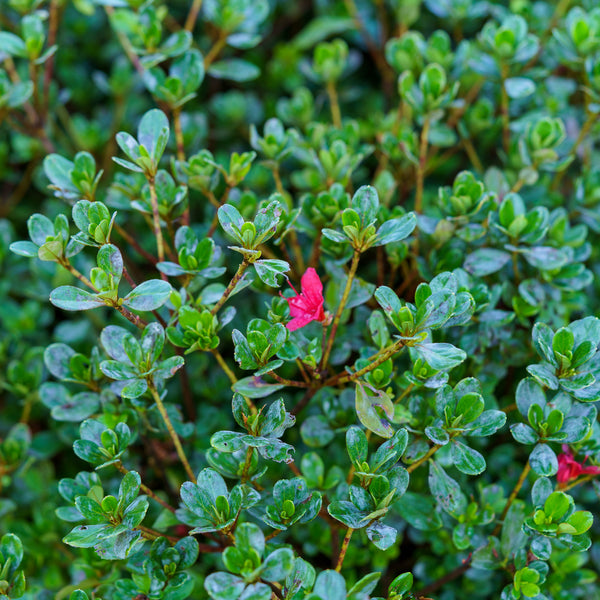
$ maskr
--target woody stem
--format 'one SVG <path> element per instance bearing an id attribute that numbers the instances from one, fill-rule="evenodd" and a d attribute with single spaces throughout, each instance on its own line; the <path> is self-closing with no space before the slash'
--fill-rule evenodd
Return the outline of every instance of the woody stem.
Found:
<path id="1" fill-rule="evenodd" d="M 520 490 L 528 475 L 531 468 L 529 461 L 528 460 L 517 482 L 508 499 L 501 516 L 499 521 L 491 535 L 495 536 L 499 534 L 502 528 L 504 520 L 512 504 L 516 498 Z"/>
<path id="2" fill-rule="evenodd" d="M 355 249 L 344 291 L 333 320 L 331 330 L 323 356 L 321 366 L 322 370 L 326 368 L 332 348 L 341 316 L 347 302 L 351 288 L 357 269 L 360 258 L 360 251 Z"/>
<path id="3" fill-rule="evenodd" d="M 250 264 L 245 258 L 240 264 L 237 271 L 227 287 L 219 300 L 214 306 L 211 311 L 211 314 L 215 315 L 223 305 L 231 294 L 241 279 L 245 271 Z"/>

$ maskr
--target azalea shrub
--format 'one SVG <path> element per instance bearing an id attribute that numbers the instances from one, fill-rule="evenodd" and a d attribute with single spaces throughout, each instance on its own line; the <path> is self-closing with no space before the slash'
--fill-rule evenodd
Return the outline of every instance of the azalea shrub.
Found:
<path id="1" fill-rule="evenodd" d="M 0 348 L 2 403 L 0 414 L 0 598 L 42 600 L 325 600 L 600 599 L 599 486 L 600 311 L 600 9 L 595 1 L 373 0 L 71 0 L 4 0 L 0 14 L 0 291 Z"/>

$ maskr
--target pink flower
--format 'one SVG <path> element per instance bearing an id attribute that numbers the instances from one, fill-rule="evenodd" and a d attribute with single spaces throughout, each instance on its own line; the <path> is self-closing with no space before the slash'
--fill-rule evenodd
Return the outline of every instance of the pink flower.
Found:
<path id="1" fill-rule="evenodd" d="M 315 269 L 311 267 L 307 269 L 301 279 L 301 294 L 292 286 L 297 295 L 290 298 L 285 298 L 288 303 L 292 320 L 286 324 L 290 332 L 305 326 L 310 322 L 315 320 L 323 323 L 327 319 L 323 306 L 324 302 L 323 293 L 323 285 Z"/>
<path id="2" fill-rule="evenodd" d="M 562 446 L 563 453 L 558 455 L 558 463 L 557 482 L 563 484 L 578 478 L 580 475 L 589 474 L 600 474 L 600 467 L 594 466 L 584 466 L 585 459 L 580 463 L 575 460 L 572 451 L 566 444 Z"/>

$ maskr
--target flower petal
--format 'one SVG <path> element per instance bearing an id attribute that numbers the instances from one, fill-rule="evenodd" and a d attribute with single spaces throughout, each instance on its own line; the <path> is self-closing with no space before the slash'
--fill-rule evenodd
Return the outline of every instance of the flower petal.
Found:
<path id="1" fill-rule="evenodd" d="M 584 474 L 600 474 L 600 467 L 596 466 L 586 466 L 588 467 L 583 467 L 581 472 Z"/>
<path id="2" fill-rule="evenodd" d="M 301 285 L 302 293 L 310 303 L 317 306 L 323 304 L 323 285 L 315 269 L 311 267 L 306 270 L 301 279 Z"/>
<path id="3" fill-rule="evenodd" d="M 291 298 L 287 298 L 291 316 L 294 317 L 299 317 L 305 314 L 308 314 L 312 312 L 311 308 L 303 296 L 298 296 Z"/>
<path id="4" fill-rule="evenodd" d="M 309 315 L 303 314 L 296 317 L 289 321 L 286 326 L 289 331 L 294 331 L 300 328 L 305 326 L 314 319 Z"/>

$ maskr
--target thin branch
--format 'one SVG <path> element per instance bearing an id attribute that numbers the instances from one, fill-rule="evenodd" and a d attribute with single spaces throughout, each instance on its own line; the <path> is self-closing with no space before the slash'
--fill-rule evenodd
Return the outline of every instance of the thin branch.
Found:
<path id="1" fill-rule="evenodd" d="M 438 449 L 443 446 L 435 444 L 430 449 L 423 457 L 410 465 L 406 469 L 409 474 L 411 473 L 428 460 L 433 456 Z"/>
<path id="2" fill-rule="evenodd" d="M 145 73 L 145 70 L 127 35 L 118 28 L 113 26 L 112 25 L 112 20 L 114 16 L 114 8 L 110 6 L 105 6 L 105 11 L 108 17 L 112 27 L 115 32 L 120 43 L 127 56 L 140 76 L 144 77 Z"/>
<path id="3" fill-rule="evenodd" d="M 404 340 L 398 340 L 398 341 L 375 354 L 367 359 L 368 364 L 363 368 L 352 373 L 343 372 L 333 376 L 323 382 L 322 387 L 337 385 L 358 379 L 367 373 L 375 369 L 401 349 L 404 345 Z"/>
<path id="4" fill-rule="evenodd" d="M 165 407 L 153 381 L 150 376 L 147 381 L 148 383 L 148 388 L 159 411 L 175 447 L 175 449 L 182 464 L 190 481 L 196 484 L 196 478 L 192 469 L 191 468 L 178 435 L 175 430 L 169 417 Z"/>
<path id="5" fill-rule="evenodd" d="M 166 509 L 175 514 L 175 508 L 168 503 L 157 496 L 155 492 L 145 485 L 146 484 L 140 483 L 140 490 L 145 494 L 161 505 Z M 119 461 L 115 464 L 115 468 L 124 475 L 131 472 Z"/>
<path id="6" fill-rule="evenodd" d="M 327 365 L 337 331 L 340 319 L 348 299 L 353 281 L 355 276 L 360 258 L 360 250 L 355 250 L 344 290 L 333 320 L 327 344 L 321 362 L 321 370 L 325 369 Z"/>
<path id="7" fill-rule="evenodd" d="M 236 376 L 231 369 L 227 364 L 225 360 L 217 348 L 211 350 L 211 352 L 215 358 L 222 369 L 229 379 L 233 386 L 238 380 Z"/>
<path id="8" fill-rule="evenodd" d="M 280 376 L 273 371 L 268 372 L 275 380 L 283 385 L 291 387 L 306 388 L 310 387 L 310 384 L 304 381 L 301 382 L 287 379 Z"/>
<path id="9" fill-rule="evenodd" d="M 504 508 L 500 519 L 491 535 L 495 536 L 499 534 L 501 530 L 506 516 L 512 504 L 516 498 L 519 492 L 529 473 L 531 468 L 530 464 L 528 460 L 522 471 L 520 476 L 511 493 Z"/>
<path id="10" fill-rule="evenodd" d="M 330 80 L 331 81 L 327 81 L 326 88 L 327 94 L 329 98 L 333 124 L 337 129 L 341 129 L 342 125 L 341 109 L 340 108 L 338 96 L 335 84 L 335 82 Z"/>
<path id="11" fill-rule="evenodd" d="M 59 0 L 51 0 L 49 7 L 49 14 L 48 31 L 47 46 L 50 47 L 54 45 L 56 40 L 59 20 Z M 45 64 L 43 82 L 43 94 L 42 111 L 44 115 L 47 114 L 49 106 L 49 94 L 53 71 L 54 63 L 54 55 L 51 55 L 47 60 Z"/>
<path id="12" fill-rule="evenodd" d="M 309 388 L 305 393 L 298 403 L 294 407 L 291 412 L 293 416 L 297 416 L 308 404 L 312 398 L 315 394 L 317 390 L 316 388 Z"/>
<path id="13" fill-rule="evenodd" d="M 152 210 L 153 222 L 153 230 L 157 245 L 158 258 L 159 262 L 164 262 L 165 249 L 161 226 L 160 219 L 154 176 L 149 176 L 148 180 Z M 166 275 L 161 272 L 161 277 L 166 280 Z"/>
<path id="14" fill-rule="evenodd" d="M 461 565 L 452 571 L 418 591 L 419 597 L 423 597 L 434 592 L 447 583 L 456 579 L 466 572 L 471 567 L 472 555 L 469 555 L 469 557 L 463 561 Z"/>
<path id="15" fill-rule="evenodd" d="M 250 264 L 245 258 L 240 264 L 234 276 L 225 290 L 223 294 L 217 303 L 213 307 L 210 313 L 214 315 L 217 313 L 227 300 L 241 279 L 245 271 Z"/>
<path id="16" fill-rule="evenodd" d="M 202 5 L 202 0 L 193 0 L 192 6 L 191 6 L 185 22 L 185 26 L 184 27 L 187 31 L 192 32 L 196 23 L 196 21 Z"/>
<path id="17" fill-rule="evenodd" d="M 414 210 L 418 214 L 422 214 L 422 206 L 424 186 L 424 181 L 426 169 L 428 140 L 429 133 L 430 121 L 428 117 L 425 117 L 420 137 L 419 161 L 418 161 L 416 177 L 416 189 Z"/>
<path id="18" fill-rule="evenodd" d="M 216 59 L 226 44 L 227 38 L 227 34 L 225 31 L 221 30 L 217 39 L 212 47 L 209 51 L 204 58 L 204 67 L 207 71 L 210 66 Z"/>
<path id="19" fill-rule="evenodd" d="M 135 251 L 147 260 L 154 266 L 158 261 L 154 256 L 141 247 L 137 241 L 124 229 L 118 224 L 114 223 L 113 227 L 125 241 L 126 241 L 133 247 Z"/>
<path id="20" fill-rule="evenodd" d="M 335 571 L 340 572 L 342 568 L 343 564 L 354 529 L 349 527 L 346 532 L 345 536 L 343 540 L 342 545 L 335 569 Z"/>

